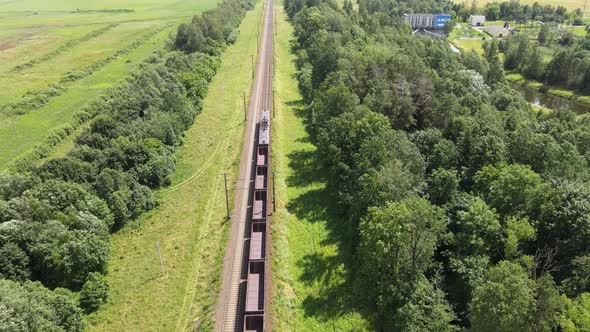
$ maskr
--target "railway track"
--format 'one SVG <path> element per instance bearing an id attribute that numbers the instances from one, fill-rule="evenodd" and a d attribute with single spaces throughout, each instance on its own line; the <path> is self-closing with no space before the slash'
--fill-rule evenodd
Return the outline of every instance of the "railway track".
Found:
<path id="1" fill-rule="evenodd" d="M 234 197 L 234 209 L 231 216 L 232 223 L 224 260 L 220 296 L 216 310 L 215 331 L 223 332 L 254 331 L 270 331 L 270 326 L 264 316 L 270 297 L 270 288 L 269 284 L 270 268 L 269 249 L 270 221 L 268 217 L 269 198 L 270 152 L 270 111 L 272 106 L 273 24 L 273 0 L 267 0 L 264 4 L 264 13 L 254 85 L 251 93 L 244 140 L 240 164 L 240 170 Z"/>

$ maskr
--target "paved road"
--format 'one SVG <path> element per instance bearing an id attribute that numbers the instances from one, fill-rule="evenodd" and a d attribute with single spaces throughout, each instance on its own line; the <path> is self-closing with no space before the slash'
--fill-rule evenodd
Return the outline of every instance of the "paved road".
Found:
<path id="1" fill-rule="evenodd" d="M 242 318 L 243 304 L 240 299 L 245 288 L 245 281 L 242 277 L 242 270 L 246 257 L 244 257 L 244 239 L 246 231 L 248 205 L 251 181 L 256 125 L 262 109 L 270 109 L 272 101 L 272 39 L 273 7 L 272 0 L 267 0 L 264 5 L 264 21 L 262 25 L 262 36 L 259 48 L 254 86 L 251 92 L 248 115 L 240 164 L 239 178 L 236 185 L 234 201 L 234 210 L 231 217 L 232 223 L 224 260 L 220 296 L 216 310 L 216 317 L 215 331 L 224 332 L 237 332 Z M 244 61 L 251 61 L 251 59 L 244 59 Z"/>

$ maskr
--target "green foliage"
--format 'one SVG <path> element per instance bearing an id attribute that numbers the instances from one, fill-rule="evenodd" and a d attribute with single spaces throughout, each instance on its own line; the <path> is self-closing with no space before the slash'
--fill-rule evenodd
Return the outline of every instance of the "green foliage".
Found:
<path id="1" fill-rule="evenodd" d="M 579 256 L 572 260 L 572 264 L 574 267 L 572 270 L 571 275 L 563 281 L 563 287 L 567 295 L 572 296 L 572 297 L 581 294 L 590 292 L 590 255 L 585 255 L 583 256 Z"/>
<path id="2" fill-rule="evenodd" d="M 455 247 L 454 251 L 459 257 L 478 256 L 487 256 L 494 243 L 498 241 L 499 235 L 500 225 L 496 211 L 488 206 L 482 199 L 475 197 L 467 202 L 463 208 L 456 213 L 456 229 L 453 241 Z"/>
<path id="3" fill-rule="evenodd" d="M 543 197 L 547 195 L 549 188 L 543 181 L 540 175 L 531 170 L 528 166 L 516 164 L 509 165 L 505 164 L 501 164 L 497 166 L 485 166 L 475 177 L 476 186 L 482 193 L 488 203 L 502 214 L 521 214 L 539 211 L 540 206 L 543 202 Z"/>
<path id="4" fill-rule="evenodd" d="M 350 241 L 354 244 L 359 240 L 357 284 L 370 285 L 366 306 L 375 312 L 375 326 L 384 330 L 450 330 L 444 304 L 412 293 L 417 287 L 446 291 L 458 325 L 475 330 L 546 331 L 558 329 L 558 318 L 565 310 L 554 281 L 572 297 L 586 291 L 583 266 L 572 264 L 575 258 L 590 254 L 590 193 L 586 190 L 590 181 L 590 118 L 567 112 L 537 114 L 506 82 L 499 52 L 503 50 L 505 65 L 537 79 L 551 78 L 579 83 L 587 79 L 585 51 L 574 46 L 563 55 L 556 54 L 547 66 L 543 59 L 544 50 L 532 44 L 527 38 L 516 36 L 500 43 L 496 40 L 484 42 L 484 59 L 472 54 L 454 55 L 445 42 L 416 36 L 396 19 L 404 13 L 448 11 L 466 18 L 478 8 L 431 1 L 398 1 L 392 4 L 376 0 L 361 0 L 357 12 L 346 3 L 340 8 L 330 1 L 287 0 L 284 6 L 293 23 L 296 39 L 293 43 L 300 89 L 308 110 L 308 129 L 327 177 L 328 186 L 337 193 L 343 227 L 359 231 Z M 513 19 L 542 18 L 548 21 L 560 21 L 569 16 L 563 7 L 522 6 L 515 2 L 487 6 L 490 15 Z M 415 234 L 405 228 L 420 223 L 415 219 L 434 210 L 440 212 L 442 223 L 452 234 L 423 229 L 420 239 L 429 243 L 419 255 L 420 261 L 408 269 L 404 250 Z M 424 316 L 424 307 L 432 308 L 434 302 L 440 304 L 437 319 L 442 325 L 435 327 Z M 415 197 L 428 197 L 429 206 L 414 207 Z M 574 76 L 563 75 L 563 68 Z"/>
<path id="5" fill-rule="evenodd" d="M 446 332 L 459 331 L 458 327 L 452 324 L 453 320 L 456 318 L 452 308 L 445 299 L 445 293 L 441 289 L 434 287 L 425 278 L 418 281 L 408 301 L 397 312 L 395 318 L 395 331 L 402 331 L 414 332 L 425 331 L 435 331 Z"/>
<path id="6" fill-rule="evenodd" d="M 458 173 L 454 170 L 449 170 L 442 168 L 436 168 L 430 176 L 429 185 L 429 197 L 432 202 L 438 205 L 443 205 L 450 201 L 455 196 L 459 189 L 459 180 Z"/>
<path id="7" fill-rule="evenodd" d="M 8 242 L 3 244 L 0 248 L 0 277 L 17 281 L 23 281 L 29 278 L 31 273 L 29 266 L 29 258 L 25 252 L 16 244 Z"/>
<path id="8" fill-rule="evenodd" d="M 579 331 L 584 331 L 590 329 L 590 293 L 584 293 L 574 300 L 566 299 L 565 309 L 564 312 L 560 318 L 560 322 L 559 327 L 564 331 L 570 332 Z"/>
<path id="9" fill-rule="evenodd" d="M 253 7 L 253 1 L 249 0 L 225 0 L 216 8 L 194 16 L 191 23 L 185 23 L 180 25 L 177 31 L 174 42 L 174 48 L 188 53 L 197 52 L 203 52 L 213 55 L 217 54 L 220 43 L 225 43 L 230 44 L 234 42 L 236 37 L 236 30 L 239 23 L 245 14 L 245 11 Z"/>
<path id="10" fill-rule="evenodd" d="M 40 283 L 27 281 L 21 285 L 21 284 L 7 280 L 0 279 L 0 331 L 13 331 L 17 332 L 36 331 L 83 331 L 82 312 L 78 307 L 71 293 L 63 289 L 57 289 L 52 291 L 42 286 Z"/>
<path id="11" fill-rule="evenodd" d="M 493 267 L 486 272 L 481 284 L 476 287 L 469 307 L 471 328 L 474 331 L 535 331 L 533 317 L 535 309 L 535 283 L 528 276 L 524 269 L 517 264 L 504 261 Z"/>
<path id="12" fill-rule="evenodd" d="M 109 287 L 107 282 L 103 275 L 96 273 L 90 273 L 80 292 L 80 305 L 88 312 L 96 311 L 99 307 L 107 302 L 109 298 Z"/>
<path id="13" fill-rule="evenodd" d="M 536 235 L 536 230 L 530 223 L 527 218 L 509 217 L 505 223 L 506 235 L 504 249 L 504 257 L 507 259 L 511 259 L 518 258 L 522 252 L 519 249 L 519 244 L 524 241 L 530 241 L 535 239 Z"/>
<path id="14" fill-rule="evenodd" d="M 360 245 L 358 254 L 361 262 L 361 272 L 363 283 L 373 285 L 369 289 L 365 289 L 368 297 L 374 301 L 375 309 L 383 321 L 384 327 L 394 323 L 387 320 L 395 311 L 405 303 L 405 296 L 410 293 L 413 286 L 432 265 L 432 260 L 437 244 L 446 233 L 446 225 L 443 211 L 423 199 L 409 198 L 397 203 L 391 202 L 380 208 L 370 208 L 367 217 L 360 223 Z"/>

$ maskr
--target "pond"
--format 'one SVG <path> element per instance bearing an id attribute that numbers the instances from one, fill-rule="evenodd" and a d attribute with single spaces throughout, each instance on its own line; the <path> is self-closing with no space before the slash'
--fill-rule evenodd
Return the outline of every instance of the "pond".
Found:
<path id="1" fill-rule="evenodd" d="M 548 93 L 514 83 L 510 86 L 520 93 L 520 94 L 525 100 L 534 105 L 558 111 L 567 110 L 571 110 L 579 114 L 584 114 L 590 112 L 590 106 L 576 101 L 561 97 L 552 95 Z"/>

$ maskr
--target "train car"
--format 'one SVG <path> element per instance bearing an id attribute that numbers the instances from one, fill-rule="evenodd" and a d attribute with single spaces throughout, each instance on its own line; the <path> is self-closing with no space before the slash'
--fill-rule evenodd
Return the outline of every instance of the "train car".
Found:
<path id="1" fill-rule="evenodd" d="M 266 222 L 253 222 L 251 226 L 250 244 L 249 257 L 250 260 L 264 260 L 266 257 Z"/>
<path id="2" fill-rule="evenodd" d="M 270 124 L 269 111 L 267 110 L 263 110 L 261 114 L 260 126 L 259 131 L 259 140 L 258 144 L 261 145 L 269 145 L 270 141 Z"/>
<path id="3" fill-rule="evenodd" d="M 264 300 L 265 260 L 256 261 L 251 259 L 248 266 L 247 284 L 246 293 L 245 309 L 246 313 L 263 313 L 264 309 Z"/>
<path id="4" fill-rule="evenodd" d="M 263 332 L 265 328 L 264 316 L 265 310 L 265 287 L 268 267 L 266 262 L 267 240 L 268 230 L 267 219 L 269 160 L 270 130 L 270 112 L 263 109 L 258 126 L 258 139 L 256 149 L 256 157 L 255 166 L 253 195 L 251 220 L 249 230 L 249 236 L 248 269 L 247 273 L 243 328 L 243 332 Z"/>

